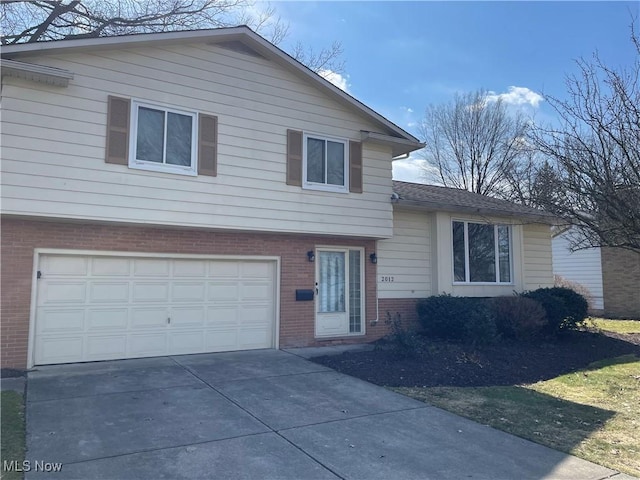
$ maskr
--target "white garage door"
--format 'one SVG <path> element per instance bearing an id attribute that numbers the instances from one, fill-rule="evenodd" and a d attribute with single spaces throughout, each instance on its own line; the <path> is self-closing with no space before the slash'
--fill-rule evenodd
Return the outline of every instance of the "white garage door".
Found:
<path id="1" fill-rule="evenodd" d="M 41 278 L 37 280 L 37 302 L 34 349 L 34 364 L 47 364 L 251 349 L 274 347 L 275 315 L 275 261 L 270 261 L 135 257 L 56 255 L 42 255 L 39 264 Z"/>

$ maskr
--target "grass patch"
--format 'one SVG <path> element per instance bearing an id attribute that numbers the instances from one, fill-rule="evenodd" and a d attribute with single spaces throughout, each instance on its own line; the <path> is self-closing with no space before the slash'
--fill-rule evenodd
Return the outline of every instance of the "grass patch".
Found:
<path id="1" fill-rule="evenodd" d="M 0 394 L 0 411 L 1 429 L 0 434 L 1 452 L 1 462 L 15 460 L 21 463 L 24 459 L 25 451 L 25 430 L 24 407 L 24 400 L 22 395 L 13 391 L 2 391 Z M 0 478 L 3 480 L 15 480 L 22 479 L 24 475 L 20 472 L 10 471 L 2 471 L 2 463 L 0 463 Z"/>
<path id="2" fill-rule="evenodd" d="M 640 359 L 632 354 L 591 364 L 587 369 L 557 377 L 553 379 L 525 386 L 468 387 L 394 388 L 399 392 L 479 422 L 547 446 L 632 475 L 640 476 Z"/>
<path id="3" fill-rule="evenodd" d="M 640 333 L 640 320 L 617 320 L 598 318 L 590 318 L 587 322 L 588 327 L 592 325 L 596 328 L 600 330 L 623 334 L 634 333 Z"/>

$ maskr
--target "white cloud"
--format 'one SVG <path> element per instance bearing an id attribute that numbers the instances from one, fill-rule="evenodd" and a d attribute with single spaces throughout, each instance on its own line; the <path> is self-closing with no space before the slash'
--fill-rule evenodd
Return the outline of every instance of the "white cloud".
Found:
<path id="1" fill-rule="evenodd" d="M 392 162 L 393 174 L 393 179 L 395 180 L 416 183 L 428 183 L 426 176 L 427 172 L 432 169 L 425 160 L 417 157 L 415 152 L 413 152 L 408 159 L 396 160 Z"/>
<path id="2" fill-rule="evenodd" d="M 508 92 L 498 94 L 494 92 L 490 91 L 487 97 L 488 101 L 496 101 L 500 99 L 506 104 L 517 106 L 528 105 L 537 108 L 544 99 L 543 96 L 526 87 L 509 86 Z"/>
<path id="3" fill-rule="evenodd" d="M 331 70 L 323 69 L 316 72 L 321 76 L 333 84 L 337 87 L 348 93 L 350 84 L 348 82 L 349 76 L 347 75 L 344 76 Z"/>

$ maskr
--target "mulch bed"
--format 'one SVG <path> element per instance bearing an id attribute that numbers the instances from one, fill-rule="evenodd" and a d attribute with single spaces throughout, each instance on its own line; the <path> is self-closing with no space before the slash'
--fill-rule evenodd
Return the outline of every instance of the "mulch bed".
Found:
<path id="1" fill-rule="evenodd" d="M 539 344 L 508 342 L 486 346 L 474 346 L 454 344 L 448 342 L 422 338 L 417 353 L 412 356 L 404 355 L 384 340 L 377 343 L 375 350 L 364 352 L 349 352 L 335 356 L 316 357 L 310 360 L 341 372 L 379 385 L 396 387 L 475 386 L 517 385 L 545 380 L 586 367 L 592 362 L 633 353 L 640 358 L 640 334 L 615 334 L 580 331 L 573 332 L 561 340 Z"/>

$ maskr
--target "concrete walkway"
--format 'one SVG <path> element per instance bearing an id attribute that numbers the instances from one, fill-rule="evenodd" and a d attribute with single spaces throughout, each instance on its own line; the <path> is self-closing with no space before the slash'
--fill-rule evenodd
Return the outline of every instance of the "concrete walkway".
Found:
<path id="1" fill-rule="evenodd" d="M 372 479 L 571 479 L 590 480 L 631 478 L 606 468 L 561 453 L 462 418 L 385 389 L 333 371 L 281 350 L 255 351 L 171 357 L 46 367 L 30 372 L 27 389 L 27 460 L 63 464 L 61 473 L 28 471 L 26 478 L 85 479 Z"/>

